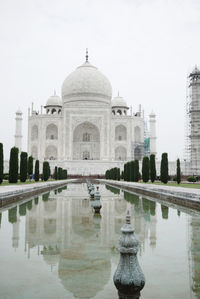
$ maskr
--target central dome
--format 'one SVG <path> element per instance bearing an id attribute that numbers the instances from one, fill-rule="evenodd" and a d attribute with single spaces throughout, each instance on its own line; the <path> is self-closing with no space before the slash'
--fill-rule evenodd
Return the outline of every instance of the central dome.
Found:
<path id="1" fill-rule="evenodd" d="M 86 60 L 84 64 L 80 66 L 65 79 L 62 86 L 62 97 L 64 103 L 70 102 L 83 101 L 90 101 L 103 102 L 109 105 L 111 100 L 112 94 L 112 89 L 111 85 L 109 81 L 96 67 L 92 65 Z"/>

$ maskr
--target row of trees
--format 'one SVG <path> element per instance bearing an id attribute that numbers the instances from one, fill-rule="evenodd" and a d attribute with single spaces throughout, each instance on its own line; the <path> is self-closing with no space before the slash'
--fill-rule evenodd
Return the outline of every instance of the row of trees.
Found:
<path id="1" fill-rule="evenodd" d="M 27 176 L 29 179 L 33 179 L 37 182 L 40 178 L 45 181 L 49 179 L 51 175 L 50 166 L 48 161 L 44 161 L 43 164 L 42 173 L 40 176 L 40 169 L 39 160 L 35 160 L 34 170 L 33 167 L 33 157 L 28 155 L 26 152 L 21 152 L 20 157 L 20 166 L 18 157 L 19 155 L 19 151 L 17 147 L 13 147 L 10 151 L 9 169 L 9 173 L 8 177 L 9 183 L 17 183 L 17 182 L 19 178 L 21 182 L 25 182 L 27 180 Z M 54 172 L 53 178 L 57 180 L 58 179 L 67 179 L 67 170 L 61 168 L 56 166 Z M 0 143 L 0 183 L 2 183 L 4 177 L 3 168 L 3 145 L 4 144 Z"/>
<path id="2" fill-rule="evenodd" d="M 105 176 L 106 179 L 119 180 L 120 180 L 120 168 L 114 167 L 116 168 L 111 168 L 111 169 L 106 171 Z"/>
<path id="3" fill-rule="evenodd" d="M 124 170 L 121 174 L 121 178 L 125 181 L 127 181 L 138 182 L 142 176 L 142 180 L 146 183 L 150 180 L 151 180 L 152 184 L 156 179 L 157 177 L 156 172 L 156 168 L 155 155 L 151 153 L 150 157 L 143 157 L 142 164 L 142 175 L 139 172 L 139 161 L 136 159 L 132 161 L 130 161 L 124 164 Z M 167 153 L 163 153 L 162 155 L 160 171 L 160 181 L 166 184 L 167 183 L 169 179 L 168 166 L 168 155 Z M 113 168 L 111 169 L 106 171 L 105 178 L 107 179 L 120 180 L 120 169 L 118 168 Z M 180 161 L 181 160 L 177 159 L 177 165 L 176 180 L 178 184 L 181 182 L 181 176 Z"/>
<path id="4" fill-rule="evenodd" d="M 67 170 L 65 169 L 60 168 L 62 167 L 58 167 L 56 166 L 54 170 L 54 179 L 58 180 L 61 179 L 67 179 Z"/>
<path id="5" fill-rule="evenodd" d="M 140 178 L 139 167 L 139 161 L 136 159 L 132 161 L 130 161 L 124 164 L 124 168 L 123 175 L 124 181 L 129 181 L 138 182 Z"/>

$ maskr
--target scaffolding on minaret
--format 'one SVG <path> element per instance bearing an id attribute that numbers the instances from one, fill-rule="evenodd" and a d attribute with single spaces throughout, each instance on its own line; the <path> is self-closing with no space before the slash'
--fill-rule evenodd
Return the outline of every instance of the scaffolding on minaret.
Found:
<path id="1" fill-rule="evenodd" d="M 185 169 L 185 173 L 197 176 L 200 172 L 200 72 L 196 65 L 194 69 L 187 77 L 187 82 L 185 112 L 185 148 L 184 153 Z"/>

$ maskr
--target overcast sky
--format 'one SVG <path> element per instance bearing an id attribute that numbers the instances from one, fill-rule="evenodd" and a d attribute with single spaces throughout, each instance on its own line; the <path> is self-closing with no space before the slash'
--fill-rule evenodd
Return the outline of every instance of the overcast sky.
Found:
<path id="1" fill-rule="evenodd" d="M 55 89 L 60 96 L 62 84 L 67 75 L 85 61 L 85 48 L 89 47 L 89 60 L 93 64 L 109 78 L 113 88 L 113 96 L 117 96 L 118 90 L 135 112 L 141 103 L 147 117 L 153 109 L 157 116 L 157 141 L 158 159 L 162 152 L 168 152 L 170 161 L 178 157 L 183 158 L 184 148 L 184 120 L 187 84 L 187 76 L 194 66 L 200 64 L 200 0 L 194 0 L 56 0 L 0 0 L 0 80 L 1 84 L 0 135 L 0 140 L 4 145 L 5 157 L 9 158 L 9 150 L 14 145 L 15 113 L 19 107 L 23 113 L 23 150 L 27 150 L 27 111 L 32 101 L 38 111 Z"/>

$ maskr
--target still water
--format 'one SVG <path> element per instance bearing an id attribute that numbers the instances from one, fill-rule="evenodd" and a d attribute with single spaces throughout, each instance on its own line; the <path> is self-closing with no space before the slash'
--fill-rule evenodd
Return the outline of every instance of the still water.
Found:
<path id="1" fill-rule="evenodd" d="M 91 206 L 86 184 L 70 184 L 63 189 L 58 189 L 34 198 L 29 199 L 6 210 L 0 210 L 0 298 L 27 298 L 49 298 L 80 298 L 113 299 L 118 298 L 112 279 L 115 270 L 119 261 L 118 242 L 120 235 L 120 229 L 124 223 L 127 211 L 131 211 L 132 224 L 135 230 L 135 234 L 140 243 L 138 259 L 146 278 L 146 284 L 141 293 L 141 298 L 151 299 L 188 298 L 200 298 L 200 213 L 182 208 L 171 207 L 167 204 L 160 203 L 104 185 L 100 185 L 100 189 L 102 205 L 101 216 L 94 215 Z"/>

